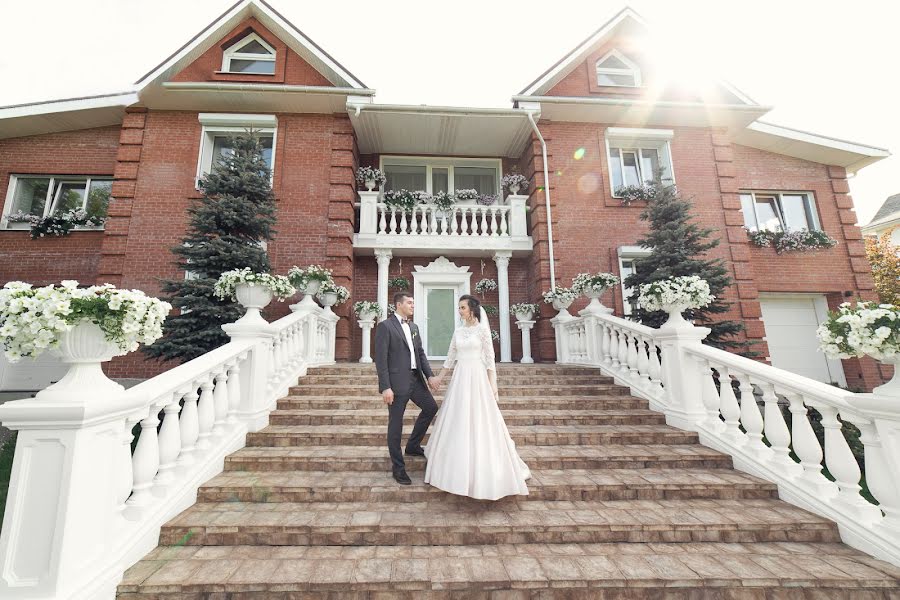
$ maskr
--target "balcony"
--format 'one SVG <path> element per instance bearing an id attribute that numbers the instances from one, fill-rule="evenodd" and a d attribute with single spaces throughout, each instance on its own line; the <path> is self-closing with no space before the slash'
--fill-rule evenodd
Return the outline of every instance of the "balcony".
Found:
<path id="1" fill-rule="evenodd" d="M 532 250 L 532 239 L 527 233 L 526 196 L 512 194 L 506 198 L 506 204 L 486 206 L 475 204 L 460 204 L 445 212 L 431 205 L 419 205 L 409 212 L 390 207 L 379 201 L 379 192 L 360 192 L 359 232 L 354 235 L 353 243 L 355 254 L 370 255 L 381 249 L 391 249 L 394 256 L 413 255 L 438 256 L 444 254 L 459 256 L 491 256 L 498 251 L 511 252 L 512 256 L 528 255 Z"/>

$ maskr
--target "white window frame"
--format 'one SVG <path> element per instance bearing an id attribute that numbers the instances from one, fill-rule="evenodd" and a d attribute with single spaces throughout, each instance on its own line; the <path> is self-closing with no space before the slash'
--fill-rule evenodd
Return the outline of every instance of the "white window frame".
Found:
<path id="1" fill-rule="evenodd" d="M 215 136 L 245 133 L 249 128 L 260 134 L 271 134 L 273 139 L 272 144 L 272 163 L 270 167 L 270 185 L 273 180 L 277 146 L 277 119 L 275 115 L 227 113 L 199 113 L 198 118 L 202 126 L 200 147 L 195 178 L 195 188 L 199 189 L 201 178 L 211 170 L 213 157 L 214 141 Z"/>
<path id="2" fill-rule="evenodd" d="M 621 246 L 617 249 L 620 280 L 620 288 L 622 296 L 623 306 L 623 314 L 629 317 L 632 313 L 632 308 L 628 300 L 628 289 L 625 284 L 624 267 L 624 261 L 647 257 L 651 254 L 651 250 L 640 246 Z"/>
<path id="3" fill-rule="evenodd" d="M 609 167 L 609 187 L 612 197 L 616 198 L 612 173 L 612 148 L 619 148 L 620 171 L 624 174 L 624 167 L 621 150 L 638 152 L 638 170 L 641 174 L 640 157 L 640 150 L 657 150 L 660 166 L 664 168 L 663 183 L 673 185 L 675 181 L 675 172 L 671 149 L 671 141 L 674 137 L 674 131 L 666 129 L 607 128 L 604 137 L 607 159 Z M 640 179 L 644 181 L 642 174 Z"/>
<path id="4" fill-rule="evenodd" d="M 595 79 L 597 87 L 618 87 L 637 88 L 642 87 L 642 83 L 641 70 L 638 65 L 616 49 L 613 49 L 595 62 Z M 606 83 L 600 83 L 600 75 L 622 75 L 631 76 L 633 80 L 633 85 Z M 625 69 L 602 67 L 600 65 L 610 57 L 615 57 L 630 67 Z"/>
<path id="5" fill-rule="evenodd" d="M 424 191 L 433 195 L 433 168 L 448 169 L 448 193 L 453 193 L 456 189 L 454 167 L 482 167 L 495 169 L 495 186 L 498 196 L 498 204 L 502 202 L 502 189 L 501 184 L 502 159 L 445 158 L 383 155 L 379 161 L 379 168 L 385 173 L 385 165 L 410 166 L 424 166 L 426 170 L 426 190 L 410 190 L 414 191 Z"/>
<path id="6" fill-rule="evenodd" d="M 243 75 L 274 75 L 276 58 L 276 50 L 257 34 L 253 32 L 243 38 L 223 51 L 222 72 L 235 73 Z M 231 60 L 246 60 L 272 62 L 272 73 L 249 73 L 241 71 L 231 71 Z M 272 53 L 270 54 L 246 53 L 239 52 L 238 49 L 251 41 L 256 41 Z"/>
<path id="7" fill-rule="evenodd" d="M 15 191 L 19 181 L 25 179 L 50 179 L 50 184 L 45 198 L 44 211 L 40 218 L 48 216 L 51 212 L 55 200 L 54 193 L 58 193 L 57 182 L 85 182 L 85 195 L 82 210 L 86 206 L 92 181 L 115 181 L 113 176 L 57 175 L 18 175 L 12 174 L 10 178 L 0 224 L 0 229 L 11 230 L 26 230 L 30 228 L 29 223 L 9 223 L 8 218 L 11 213 L 15 195 Z M 102 226 L 77 226 L 72 230 L 95 230 L 102 229 Z"/>
<path id="8" fill-rule="evenodd" d="M 797 231 L 794 229 L 788 229 L 786 225 L 782 200 L 782 196 L 787 195 L 803 196 L 805 199 L 805 204 L 811 220 L 810 226 L 812 231 L 820 231 L 822 230 L 814 195 L 813 192 L 805 191 L 787 191 L 741 190 L 738 194 L 742 204 L 742 215 L 743 213 L 743 200 L 742 196 L 750 195 L 753 208 L 755 223 L 751 225 L 746 222 L 746 215 L 744 215 L 745 221 L 745 227 L 751 231 L 759 231 L 759 218 L 756 203 L 757 195 L 762 196 L 771 196 L 776 198 L 777 214 L 782 231 Z"/>

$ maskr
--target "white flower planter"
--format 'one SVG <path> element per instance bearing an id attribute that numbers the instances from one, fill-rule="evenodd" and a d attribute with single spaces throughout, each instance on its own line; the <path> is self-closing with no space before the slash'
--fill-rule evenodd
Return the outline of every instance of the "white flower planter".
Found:
<path id="1" fill-rule="evenodd" d="M 512 195 L 517 195 L 520 189 L 520 185 L 510 185 L 508 189 L 511 196 Z"/>
<path id="2" fill-rule="evenodd" d="M 303 309 L 309 309 L 317 307 L 314 297 L 322 286 L 322 281 L 316 280 L 311 280 L 307 282 L 306 286 L 299 289 L 305 295 L 300 302 L 290 306 L 291 310 L 295 311 Z"/>
<path id="3" fill-rule="evenodd" d="M 237 284 L 235 287 L 235 295 L 238 302 L 248 310 L 236 323 L 242 326 L 251 325 L 266 325 L 267 323 L 260 314 L 260 310 L 266 306 L 272 301 L 273 295 L 272 291 L 266 286 L 261 286 L 245 284 Z"/>
<path id="4" fill-rule="evenodd" d="M 604 288 L 600 290 L 596 290 L 588 288 L 583 291 L 584 296 L 590 299 L 588 306 L 579 313 L 582 314 L 611 314 L 614 310 L 608 307 L 607 307 L 600 302 L 599 298 L 605 293 L 608 288 Z"/>
<path id="5" fill-rule="evenodd" d="M 377 185 L 375 180 L 373 179 L 367 179 L 365 182 L 365 186 L 368 191 L 372 191 L 376 186 Z"/>
<path id="6" fill-rule="evenodd" d="M 552 304 L 553 308 L 558 311 L 557 318 L 561 318 L 565 319 L 569 318 L 573 318 L 571 314 L 567 310 L 570 305 L 571 307 L 572 301 L 563 300 L 559 299 L 553 299 Z"/>
<path id="7" fill-rule="evenodd" d="M 322 304 L 326 313 L 332 313 L 331 307 L 337 303 L 337 294 L 333 292 L 321 294 L 320 293 L 318 297 Z"/>
<path id="8" fill-rule="evenodd" d="M 682 314 L 688 307 L 688 305 L 682 304 L 676 304 L 672 305 L 663 305 L 663 310 L 669 314 L 669 318 L 661 327 L 661 329 L 680 329 L 691 328 L 694 326 L 691 322 L 684 319 Z"/>
<path id="9" fill-rule="evenodd" d="M 360 321 L 373 321 L 377 313 L 374 311 L 365 312 L 361 313 L 356 317 Z"/>
<path id="10" fill-rule="evenodd" d="M 110 361 L 114 356 L 125 354 L 116 344 L 108 341 L 100 327 L 94 323 L 87 321 L 82 321 L 69 330 L 61 334 L 59 346 L 52 351 L 59 356 L 62 362 L 71 365 L 69 369 L 61 380 L 38 393 L 35 399 L 46 400 L 64 400 L 71 399 L 78 395 L 83 395 L 85 390 L 90 390 L 91 397 L 99 400 L 124 392 L 123 386 L 110 380 L 102 371 L 101 363 Z"/>
<path id="11" fill-rule="evenodd" d="M 533 320 L 534 313 L 531 311 L 524 312 L 516 312 L 515 315 L 517 321 L 529 321 Z"/>
<path id="12" fill-rule="evenodd" d="M 882 363 L 891 364 L 894 366 L 894 374 L 891 380 L 884 384 L 873 389 L 873 393 L 878 395 L 887 396 L 900 400 L 900 354 L 888 359 L 880 359 Z"/>

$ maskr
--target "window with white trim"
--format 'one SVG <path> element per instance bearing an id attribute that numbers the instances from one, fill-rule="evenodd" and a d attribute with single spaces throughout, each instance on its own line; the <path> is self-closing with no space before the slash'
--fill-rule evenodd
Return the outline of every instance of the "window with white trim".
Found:
<path id="1" fill-rule="evenodd" d="M 497 194 L 500 188 L 499 183 L 501 164 L 500 160 L 419 158 L 405 157 L 381 157 L 381 168 L 386 176 L 385 191 L 404 189 L 415 191 L 424 191 L 432 194 L 442 191 L 451 193 L 461 189 L 474 189 L 480 194 Z"/>
<path id="2" fill-rule="evenodd" d="M 636 272 L 635 262 L 639 259 L 650 255 L 651 250 L 638 246 L 623 246 L 618 248 L 620 283 L 623 301 L 623 311 L 624 315 L 631 315 L 635 307 L 632 301 L 629 300 L 634 290 L 630 287 L 626 287 L 625 282 L 626 278 Z"/>
<path id="3" fill-rule="evenodd" d="M 255 33 L 251 33 L 225 50 L 223 54 L 222 71 L 233 73 L 256 74 L 274 74 L 275 70 L 276 50 Z"/>
<path id="4" fill-rule="evenodd" d="M 36 216 L 41 218 L 54 214 L 61 214 L 77 210 L 84 210 L 88 217 L 106 217 L 110 198 L 113 179 L 109 177 L 79 176 L 65 175 L 55 176 L 11 175 L 3 215 L 3 227 L 7 229 L 28 229 L 30 224 L 21 220 L 28 216 Z"/>
<path id="5" fill-rule="evenodd" d="M 745 225 L 751 231 L 765 230 L 774 231 L 781 231 L 818 230 L 820 226 L 814 200 L 812 194 L 803 192 L 742 192 L 740 195 Z"/>
<path id="6" fill-rule="evenodd" d="M 597 86 L 623 87 L 641 87 L 641 71 L 637 64 L 620 52 L 614 49 L 598 60 L 595 65 Z"/>
<path id="7" fill-rule="evenodd" d="M 277 127 L 277 118 L 273 115 L 200 113 L 199 117 L 202 127 L 200 150 L 196 180 L 196 186 L 202 177 L 210 172 L 214 160 L 220 160 L 233 152 L 232 138 L 237 135 L 244 134 L 252 131 L 259 136 L 262 147 L 262 156 L 272 171 L 274 162 Z"/>
<path id="8" fill-rule="evenodd" d="M 610 191 L 615 198 L 617 189 L 626 186 L 638 186 L 653 182 L 661 170 L 663 183 L 674 183 L 674 172 L 671 155 L 670 140 L 673 136 L 673 132 L 669 130 L 610 128 L 606 130 L 606 141 L 609 166 Z"/>

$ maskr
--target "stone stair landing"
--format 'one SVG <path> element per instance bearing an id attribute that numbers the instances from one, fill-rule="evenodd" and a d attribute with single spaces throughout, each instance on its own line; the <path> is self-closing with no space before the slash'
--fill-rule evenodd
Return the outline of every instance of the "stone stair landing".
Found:
<path id="1" fill-rule="evenodd" d="M 348 598 L 726 598 L 743 599 L 820 598 L 877 599 L 900 598 L 900 570 L 841 544 L 835 524 L 777 499 L 776 486 L 733 469 L 730 458 L 699 444 L 696 434 L 668 427 L 663 417 L 594 369 L 548 365 L 499 365 L 500 405 L 521 455 L 531 468 L 530 495 L 487 502 L 450 495 L 423 484 L 424 458 L 406 458 L 413 486 L 400 486 L 392 480 L 386 445 L 386 415 L 372 365 L 344 364 L 312 370 L 280 400 L 267 428 L 247 436 L 247 446 L 226 458 L 224 471 L 200 488 L 197 503 L 163 526 L 159 547 L 127 572 L 117 597 L 138 600 Z M 419 409 L 409 404 L 405 430 L 407 436 Z"/>

